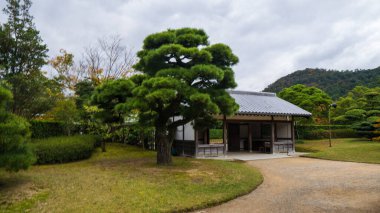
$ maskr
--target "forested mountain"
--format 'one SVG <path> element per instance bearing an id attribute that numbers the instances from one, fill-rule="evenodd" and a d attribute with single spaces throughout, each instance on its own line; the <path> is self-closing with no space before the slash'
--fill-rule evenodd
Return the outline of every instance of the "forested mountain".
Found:
<path id="1" fill-rule="evenodd" d="M 303 84 L 309 86 L 314 86 L 320 88 L 328 94 L 335 100 L 342 96 L 346 95 L 348 91 L 352 90 L 355 86 L 359 86 L 373 87 L 380 86 L 380 66 L 379 68 L 364 70 L 346 71 L 342 71 L 319 69 L 312 69 L 308 68 L 304 70 L 300 70 L 283 77 L 279 79 L 273 83 L 263 90 L 265 92 L 274 92 L 278 93 L 283 89 L 292 86 L 296 84 Z"/>

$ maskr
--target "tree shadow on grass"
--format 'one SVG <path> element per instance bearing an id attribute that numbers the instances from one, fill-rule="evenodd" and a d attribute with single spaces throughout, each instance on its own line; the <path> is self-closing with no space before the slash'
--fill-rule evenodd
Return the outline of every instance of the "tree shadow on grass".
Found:
<path id="1" fill-rule="evenodd" d="M 6 174 L 2 173 L 4 174 L 0 174 L 0 206 L 6 205 L 26 199 L 27 199 L 33 196 L 39 192 L 40 190 L 34 183 L 32 179 L 29 177 L 15 173 L 10 173 Z"/>
<path id="2" fill-rule="evenodd" d="M 13 188 L 17 188 L 22 185 L 24 185 L 31 181 L 28 177 L 22 176 L 20 176 L 16 174 L 7 174 L 9 175 L 0 176 L 0 192 L 4 193 L 5 192 L 10 190 Z"/>

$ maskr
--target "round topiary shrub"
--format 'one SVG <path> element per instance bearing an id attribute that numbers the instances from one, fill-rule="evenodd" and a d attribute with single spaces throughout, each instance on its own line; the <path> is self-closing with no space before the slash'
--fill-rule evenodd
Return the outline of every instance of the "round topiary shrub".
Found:
<path id="1" fill-rule="evenodd" d="M 75 136 L 70 136 L 54 137 L 43 139 L 37 139 L 32 141 L 33 149 L 37 159 L 37 164 L 50 164 L 70 162 L 89 158 L 92 154 L 96 143 L 99 138 L 95 136 L 87 135 L 77 135 Z"/>

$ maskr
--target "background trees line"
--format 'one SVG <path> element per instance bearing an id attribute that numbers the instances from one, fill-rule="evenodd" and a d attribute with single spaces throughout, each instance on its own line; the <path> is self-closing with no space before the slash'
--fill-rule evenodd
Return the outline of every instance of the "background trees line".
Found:
<path id="1" fill-rule="evenodd" d="M 315 68 L 307 68 L 303 70 L 299 70 L 280 78 L 270 85 L 263 90 L 269 92 L 274 92 L 278 93 L 285 88 L 290 87 L 297 84 L 302 84 L 308 86 L 314 86 L 325 91 L 329 95 L 335 100 L 348 94 L 348 92 L 356 86 L 363 86 L 371 88 L 376 87 L 380 84 L 380 67 L 376 67 L 378 68 L 370 69 L 349 71 L 349 70 L 340 71 L 336 70 L 330 70 Z"/>
<path id="2" fill-rule="evenodd" d="M 380 121 L 380 87 L 369 88 L 362 86 L 357 86 L 349 92 L 346 96 L 341 97 L 336 101 L 337 107 L 336 109 L 331 109 L 331 118 L 333 124 L 344 125 L 349 125 L 361 135 L 370 138 L 380 135 L 377 129 L 378 124 Z M 309 87 L 299 84 L 288 88 L 283 89 L 279 94 L 280 97 L 313 113 L 313 118 L 308 120 L 300 120 L 300 124 L 316 124 L 323 125 L 328 124 L 328 107 L 333 102 L 330 96 L 323 91 L 315 87 Z"/>

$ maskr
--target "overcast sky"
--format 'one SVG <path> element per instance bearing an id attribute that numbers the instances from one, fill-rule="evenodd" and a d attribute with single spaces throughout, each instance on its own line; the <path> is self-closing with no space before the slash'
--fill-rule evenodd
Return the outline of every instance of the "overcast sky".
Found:
<path id="1" fill-rule="evenodd" d="M 121 35 L 126 45 L 133 47 L 136 51 L 140 49 L 144 38 L 149 34 L 165 30 L 169 28 L 190 27 L 202 28 L 208 33 L 211 43 L 224 43 L 229 45 L 241 61 L 234 69 L 239 89 L 259 91 L 277 79 L 296 70 L 307 68 L 348 69 L 357 69 L 374 68 L 380 66 L 380 1 L 376 0 L 255 0 L 248 1 L 238 0 L 191 0 L 185 1 L 151 0 L 34 0 L 31 12 L 35 19 L 36 25 L 44 41 L 49 46 L 51 58 L 63 48 L 79 57 L 83 51 L 83 47 L 95 42 L 99 37 L 115 34 Z M 4 0 L 0 0 L 0 6 L 4 8 Z M 5 22 L 3 14 L 0 22 Z"/>

